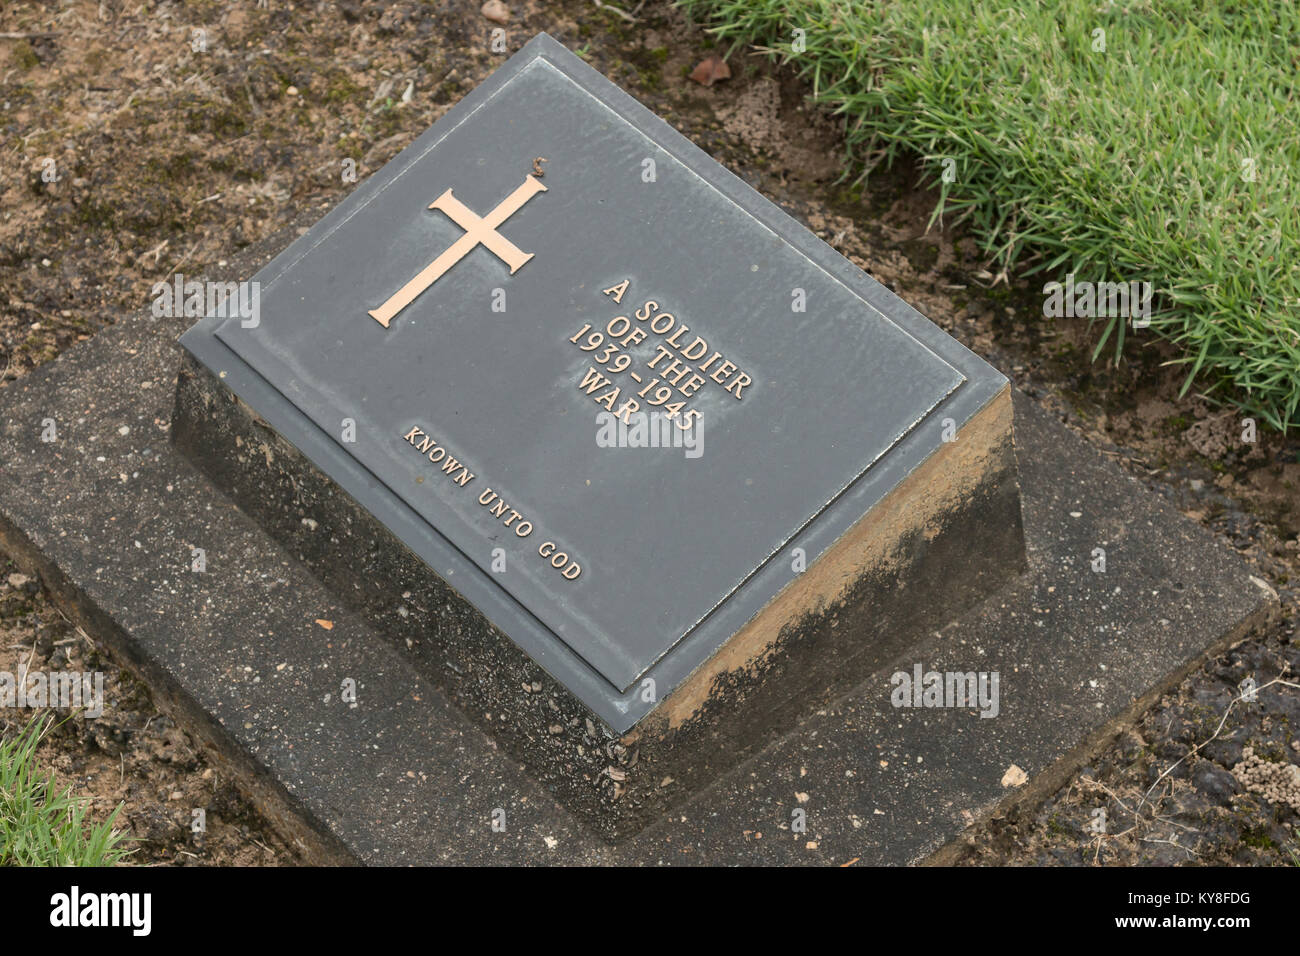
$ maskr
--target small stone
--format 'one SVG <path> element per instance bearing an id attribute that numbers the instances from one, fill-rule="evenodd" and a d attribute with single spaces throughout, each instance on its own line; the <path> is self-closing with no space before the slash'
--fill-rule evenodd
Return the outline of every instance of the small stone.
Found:
<path id="1" fill-rule="evenodd" d="M 487 19 L 495 23 L 504 24 L 508 22 L 510 17 L 509 10 L 501 0 L 488 0 L 482 6 L 480 10 L 481 14 Z"/>
<path id="2" fill-rule="evenodd" d="M 1026 783 L 1028 778 L 1026 772 L 1013 763 L 1004 774 L 1001 780 L 1001 785 L 1005 788 L 1012 788 L 1021 786 Z"/>
<path id="3" fill-rule="evenodd" d="M 715 54 L 707 57 L 698 64 L 689 76 L 690 79 L 706 87 L 710 87 L 717 82 L 730 78 L 732 74 L 726 62 L 720 57 Z"/>

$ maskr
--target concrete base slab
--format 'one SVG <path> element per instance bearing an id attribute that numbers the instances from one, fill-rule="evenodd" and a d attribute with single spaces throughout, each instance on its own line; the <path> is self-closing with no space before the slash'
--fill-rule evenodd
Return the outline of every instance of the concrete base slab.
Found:
<path id="1" fill-rule="evenodd" d="M 612 847 L 584 827 L 383 640 L 215 488 L 173 448 L 168 433 L 180 353 L 174 341 L 190 320 L 143 317 L 122 321 L 0 393 L 0 545 L 44 581 L 74 620 L 153 686 L 160 704 L 224 759 L 274 824 L 317 860 L 374 863 L 908 863 L 922 861 L 999 805 L 1053 789 L 1124 723 L 1208 655 L 1240 638 L 1273 614 L 1277 598 L 1223 545 L 1152 495 L 1020 395 L 1015 410 L 1029 572 L 1002 592 L 809 719 L 634 838 Z M 893 707 L 891 673 L 924 670 L 999 673 L 998 716 L 984 719 L 976 709 Z M 225 280 L 251 276 L 292 234 L 233 261 Z M 1029 774 L 1026 786 L 1002 785 L 1012 764 Z M 345 679 L 357 682 L 356 706 L 340 699 Z M 191 572 L 193 548 L 205 549 L 206 572 Z M 1090 567 L 1096 548 L 1105 549 L 1105 572 Z M 798 809 L 806 813 L 806 833 L 791 827 Z M 41 441 L 48 419 L 55 423 L 57 441 Z M 505 830 L 492 828 L 497 810 L 504 810 Z"/>

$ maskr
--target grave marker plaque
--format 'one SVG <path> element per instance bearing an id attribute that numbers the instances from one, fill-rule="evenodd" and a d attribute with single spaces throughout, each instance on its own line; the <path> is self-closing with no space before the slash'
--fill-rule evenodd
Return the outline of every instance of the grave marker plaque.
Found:
<path id="1" fill-rule="evenodd" d="M 609 837 L 628 832 L 897 655 L 1024 567 L 1007 381 L 555 42 L 542 34 L 258 274 L 259 320 L 209 315 L 184 334 L 174 439 L 250 513 L 273 532 L 557 794 Z"/>

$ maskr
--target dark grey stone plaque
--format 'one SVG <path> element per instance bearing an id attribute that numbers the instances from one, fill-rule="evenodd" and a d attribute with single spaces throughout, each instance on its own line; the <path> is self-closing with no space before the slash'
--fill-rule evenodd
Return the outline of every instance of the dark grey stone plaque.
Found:
<path id="1" fill-rule="evenodd" d="M 260 273 L 260 322 L 210 315 L 181 339 L 199 362 L 403 543 L 436 575 L 619 734 L 631 728 L 710 658 L 1007 388 L 1003 377 L 857 269 L 550 38 L 542 34 Z M 650 440 L 645 424 L 672 447 L 625 447 Z M 623 425 L 624 447 L 607 447 Z"/>

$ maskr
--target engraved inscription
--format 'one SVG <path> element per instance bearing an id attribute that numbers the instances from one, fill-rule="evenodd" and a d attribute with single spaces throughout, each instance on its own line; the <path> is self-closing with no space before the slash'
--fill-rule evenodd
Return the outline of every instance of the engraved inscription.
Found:
<path id="1" fill-rule="evenodd" d="M 439 443 L 420 426 L 412 426 L 402 439 L 430 462 L 458 488 L 466 488 L 476 476 L 443 445 Z M 488 486 L 478 497 L 478 503 L 490 517 L 498 520 L 519 539 L 527 538 L 533 533 L 534 524 L 519 511 L 511 507 L 503 496 Z M 566 580 L 573 581 L 580 576 L 582 569 L 577 560 L 554 541 L 547 540 L 538 547 L 537 554 Z"/>
<path id="2" fill-rule="evenodd" d="M 680 429 L 689 432 L 702 418 L 702 412 L 689 402 L 711 381 L 736 400 L 743 400 L 744 390 L 755 382 L 752 375 L 711 346 L 709 341 L 660 305 L 658 301 L 650 298 L 630 315 L 617 315 L 598 330 L 587 323 L 567 340 L 592 356 L 593 362 L 576 385 L 580 390 L 628 425 L 632 414 L 650 406 L 660 411 Z M 652 355 L 642 363 L 648 372 L 631 370 L 635 362 L 629 350 L 646 342 L 651 334 L 660 337 Z M 619 305 L 631 285 L 630 278 L 601 291 Z M 612 376 L 626 372 L 633 384 L 619 384 Z"/>

